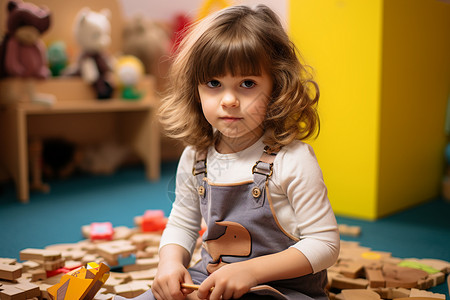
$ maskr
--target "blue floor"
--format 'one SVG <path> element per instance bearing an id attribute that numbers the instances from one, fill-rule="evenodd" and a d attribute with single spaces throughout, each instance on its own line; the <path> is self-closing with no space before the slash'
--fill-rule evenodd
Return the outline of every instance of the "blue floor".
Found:
<path id="1" fill-rule="evenodd" d="M 141 215 L 148 209 L 162 209 L 168 215 L 173 201 L 174 179 L 177 164 L 172 162 L 162 164 L 162 173 L 160 182 L 149 182 L 145 177 L 145 170 L 141 167 L 130 167 L 121 169 L 112 176 L 75 175 L 68 180 L 50 180 L 51 189 L 50 194 L 32 193 L 28 204 L 19 203 L 15 197 L 15 191 L 12 184 L 5 184 L 0 187 L 0 220 L 1 224 L 0 237 L 0 257 L 19 258 L 19 250 L 26 248 L 42 248 L 50 244 L 76 242 L 82 239 L 81 226 L 96 222 L 110 221 L 115 226 L 134 226 L 133 220 L 135 216 Z M 355 238 L 343 237 L 343 240 L 357 241 L 363 246 L 369 247 L 376 251 L 390 251 L 394 257 L 405 258 L 432 258 L 450 261 L 450 203 L 440 199 L 433 199 L 418 206 L 376 221 L 364 221 L 338 216 L 338 223 L 361 226 L 362 236 Z M 440 285 L 431 291 L 448 294 L 447 285 Z"/>

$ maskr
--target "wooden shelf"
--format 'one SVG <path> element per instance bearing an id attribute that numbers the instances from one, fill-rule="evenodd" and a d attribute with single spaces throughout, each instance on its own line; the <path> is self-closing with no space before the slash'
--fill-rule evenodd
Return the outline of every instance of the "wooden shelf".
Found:
<path id="1" fill-rule="evenodd" d="M 143 111 L 155 108 L 155 103 L 147 101 L 139 101 L 133 102 L 120 99 L 111 99 L 109 100 L 105 100 L 94 102 L 90 102 L 88 103 L 80 101 L 68 101 L 61 103 L 57 102 L 51 106 L 46 106 L 41 104 L 31 103 L 27 103 L 20 106 L 26 113 L 35 115 L 42 114 L 50 114 L 73 113 L 89 113 L 131 111 Z"/>
<path id="2" fill-rule="evenodd" d="M 16 183 L 18 199 L 23 202 L 27 202 L 29 197 L 29 160 L 28 145 L 30 137 L 44 138 L 57 134 L 81 143 L 88 142 L 98 142 L 107 136 L 113 136 L 130 147 L 146 166 L 147 177 L 152 180 L 159 180 L 160 170 L 160 133 L 158 124 L 155 117 L 159 99 L 155 92 L 155 81 L 153 77 L 147 76 L 141 80 L 137 88 L 145 94 L 141 100 L 131 101 L 119 98 L 119 93 L 115 94 L 113 99 L 103 100 L 95 99 L 94 89 L 79 78 L 71 77 L 52 78 L 45 80 L 10 78 L 0 80 L 0 145 L 8 145 L 0 148 L 0 163 L 4 165 Z M 31 102 L 32 95 L 41 94 L 51 94 L 57 101 L 51 105 L 47 105 Z"/>

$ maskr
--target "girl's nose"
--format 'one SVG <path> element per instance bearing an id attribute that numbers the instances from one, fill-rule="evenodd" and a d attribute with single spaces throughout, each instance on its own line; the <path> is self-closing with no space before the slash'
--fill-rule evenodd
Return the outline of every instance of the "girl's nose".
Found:
<path id="1" fill-rule="evenodd" d="M 221 100 L 221 105 L 227 107 L 235 107 L 239 105 L 239 101 L 236 95 L 231 91 L 226 91 L 223 96 Z"/>

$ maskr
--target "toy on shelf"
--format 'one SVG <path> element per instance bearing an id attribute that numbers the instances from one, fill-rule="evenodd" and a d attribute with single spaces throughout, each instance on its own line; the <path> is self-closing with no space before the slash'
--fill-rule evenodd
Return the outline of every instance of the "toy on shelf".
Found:
<path id="1" fill-rule="evenodd" d="M 170 63 L 169 57 L 172 44 L 170 30 L 161 24 L 152 21 L 140 16 L 136 16 L 126 21 L 124 25 L 123 32 L 122 51 L 124 55 L 132 55 L 138 58 L 142 63 L 146 74 L 155 76 L 157 80 L 157 88 L 160 90 L 164 88 L 164 84 L 167 82 L 166 78 Z"/>
<path id="2" fill-rule="evenodd" d="M 112 240 L 114 235 L 114 230 L 112 225 L 111 222 L 95 222 L 90 224 L 90 238 L 92 241 L 97 240 Z"/>
<path id="3" fill-rule="evenodd" d="M 118 58 L 115 65 L 115 72 L 119 87 L 121 90 L 121 95 L 123 99 L 128 100 L 137 100 L 142 98 L 143 93 L 137 89 L 137 85 L 139 81 L 142 77 L 144 73 L 144 67 L 141 61 L 137 57 L 130 55 L 126 55 Z"/>
<path id="4" fill-rule="evenodd" d="M 75 299 L 82 299 L 89 300 L 94 298 L 94 297 L 109 277 L 109 267 L 102 263 L 98 264 L 94 262 L 90 262 L 86 266 L 72 271 L 62 276 L 59 283 L 47 289 L 49 295 L 52 300 Z"/>
<path id="5" fill-rule="evenodd" d="M 51 74 L 47 66 L 46 53 L 46 49 L 41 37 L 49 28 L 51 23 L 51 13 L 49 9 L 39 7 L 34 4 L 17 0 L 10 0 L 7 5 L 7 31 L 0 47 L 0 77 L 20 77 L 26 79 L 25 84 L 25 90 L 30 101 L 43 104 L 50 105 L 56 101 L 53 95 L 36 93 L 34 83 L 31 79 L 45 79 Z"/>
<path id="6" fill-rule="evenodd" d="M 66 44 L 62 41 L 57 41 L 50 43 L 47 49 L 47 58 L 49 66 L 52 76 L 56 77 L 61 75 L 62 71 L 67 67 L 68 61 L 68 57 L 66 48 Z"/>
<path id="7" fill-rule="evenodd" d="M 111 79 L 112 71 L 112 64 L 107 56 L 106 51 L 111 42 L 110 31 L 109 10 L 104 9 L 99 12 L 93 11 L 85 6 L 78 14 L 75 21 L 74 32 L 77 43 L 81 47 L 81 52 L 74 67 L 69 67 L 64 74 L 81 76 L 87 83 L 91 84 L 95 91 L 98 99 L 108 99 L 112 97 L 114 87 Z"/>
<path id="8" fill-rule="evenodd" d="M 140 227 L 142 232 L 158 232 L 164 230 L 165 227 L 167 223 L 167 218 L 165 218 L 164 213 L 162 210 L 146 210 L 143 216 L 138 216 L 134 219 L 136 226 Z"/>
<path id="9" fill-rule="evenodd" d="M 18 0 L 10 0 L 7 5 L 8 14 L 7 25 L 7 31 L 2 44 L 0 68 L 0 74 L 3 76 L 13 76 L 46 79 L 50 74 L 47 64 L 45 46 L 40 36 L 49 29 L 51 21 L 51 12 L 46 8 L 37 7 L 35 4 L 23 2 Z"/>

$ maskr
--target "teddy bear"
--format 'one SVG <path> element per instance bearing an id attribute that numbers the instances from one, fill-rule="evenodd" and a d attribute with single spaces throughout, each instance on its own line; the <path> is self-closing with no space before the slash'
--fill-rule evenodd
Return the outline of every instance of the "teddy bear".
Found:
<path id="1" fill-rule="evenodd" d="M 124 55 L 131 55 L 136 57 L 143 63 L 145 70 L 145 74 L 155 75 L 157 82 L 157 87 L 159 90 L 163 90 L 167 75 L 168 70 L 170 66 L 170 60 L 172 43 L 170 29 L 161 24 L 147 19 L 142 16 L 137 15 L 125 21 L 123 30 L 122 51 Z"/>
<path id="2" fill-rule="evenodd" d="M 10 0 L 7 5 L 7 30 L 0 48 L 0 77 L 10 76 L 29 77 L 44 79 L 49 76 L 50 72 L 47 66 L 46 53 L 45 45 L 41 39 L 41 35 L 49 29 L 51 22 L 51 13 L 49 9 L 44 7 L 39 7 L 34 4 L 20 1 L 21 0 Z"/>
<path id="3" fill-rule="evenodd" d="M 114 86 L 111 78 L 112 72 L 112 63 L 105 52 L 111 43 L 110 32 L 110 20 L 109 22 L 110 13 L 108 9 L 104 9 L 99 12 L 94 11 L 86 7 L 80 10 L 75 20 L 74 29 L 74 33 L 77 44 L 81 47 L 81 52 L 78 58 L 75 66 L 68 70 L 65 74 L 81 76 L 87 83 L 91 84 L 96 93 L 98 99 L 107 99 L 111 98 L 114 91 Z"/>

